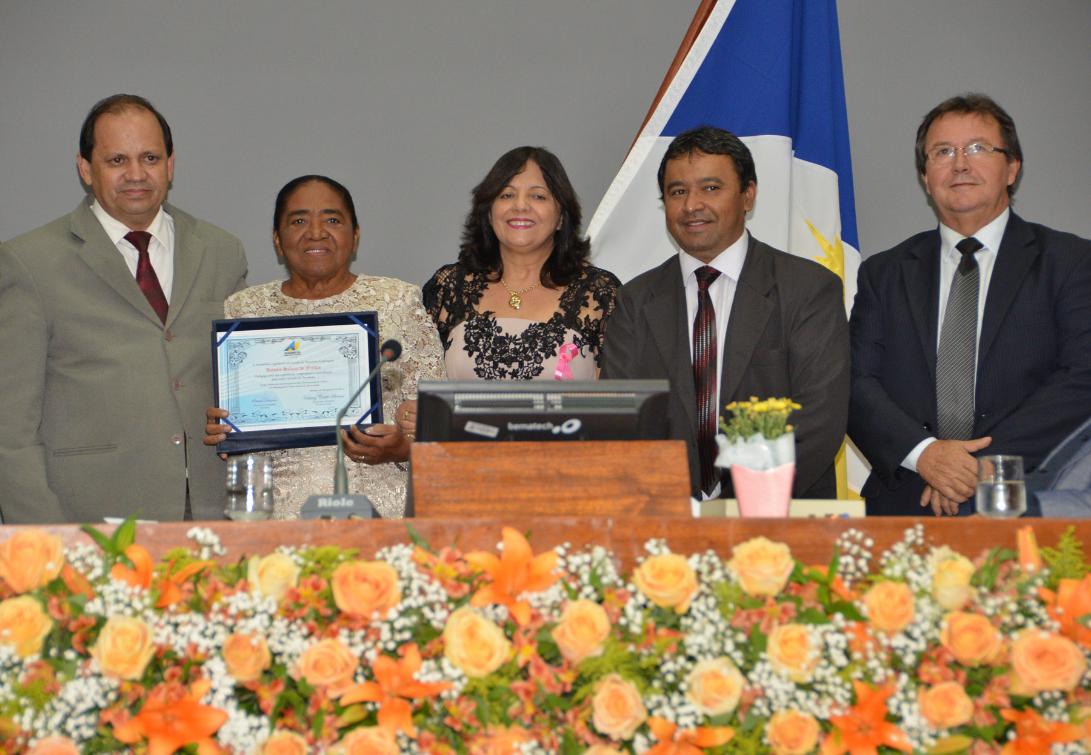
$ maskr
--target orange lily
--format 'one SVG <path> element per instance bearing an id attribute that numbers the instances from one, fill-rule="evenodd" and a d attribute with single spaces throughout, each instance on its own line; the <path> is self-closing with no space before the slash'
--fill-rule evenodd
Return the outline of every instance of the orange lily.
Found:
<path id="1" fill-rule="evenodd" d="M 1024 571 L 1035 573 L 1041 571 L 1043 565 L 1033 528 L 1028 525 L 1018 529 L 1016 534 L 1019 564 Z"/>
<path id="2" fill-rule="evenodd" d="M 676 724 L 659 717 L 651 717 L 648 722 L 649 728 L 659 741 L 659 744 L 647 751 L 647 755 L 701 755 L 704 748 L 719 746 L 725 744 L 733 738 L 735 730 L 730 727 L 701 727 L 678 731 Z"/>
<path id="3" fill-rule="evenodd" d="M 159 596 L 156 602 L 156 608 L 162 609 L 179 602 L 185 597 L 181 587 L 187 581 L 207 568 L 214 566 L 212 561 L 198 561 L 188 564 L 177 572 L 164 577 L 159 584 Z"/>
<path id="4" fill-rule="evenodd" d="M 94 591 L 90 582 L 79 572 L 66 562 L 62 568 L 60 575 L 64 584 L 71 593 L 75 595 L 81 595 L 89 599 L 94 598 Z"/>
<path id="5" fill-rule="evenodd" d="M 1039 592 L 1040 597 L 1046 602 L 1048 614 L 1059 623 L 1061 633 L 1085 648 L 1091 648 L 1091 628 L 1081 623 L 1081 618 L 1091 615 L 1091 574 L 1087 574 L 1082 580 L 1068 579 L 1061 579 L 1056 592 L 1041 588 Z"/>
<path id="6" fill-rule="evenodd" d="M 122 723 L 114 725 L 114 736 L 120 741 L 127 744 L 135 744 L 144 739 L 148 740 L 148 755 L 168 755 L 189 744 L 197 744 L 199 755 L 208 755 L 221 752 L 211 737 L 228 719 L 227 712 L 199 703 L 200 698 L 207 692 L 211 685 L 208 680 L 200 680 L 191 685 L 188 691 L 178 685 L 161 685 L 152 690 L 138 715 Z"/>
<path id="7" fill-rule="evenodd" d="M 469 564 L 487 575 L 489 584 L 477 591 L 471 599 L 471 605 L 478 607 L 493 604 L 505 605 L 518 624 L 524 625 L 530 620 L 530 607 L 528 603 L 517 598 L 521 593 L 545 590 L 560 577 L 552 573 L 557 563 L 557 554 L 553 550 L 535 556 L 526 538 L 513 528 L 503 527 L 503 552 L 499 558 L 493 554 L 479 551 L 467 554 L 465 558 Z"/>
<path id="8" fill-rule="evenodd" d="M 131 586 L 146 589 L 151 585 L 154 562 L 148 550 L 142 546 L 133 543 L 124 550 L 125 555 L 133 564 L 133 569 L 119 562 L 111 568 L 111 577 L 125 582 Z"/>
<path id="9" fill-rule="evenodd" d="M 1001 751 L 1001 755 L 1050 755 L 1053 743 L 1063 743 L 1077 741 L 1081 736 L 1081 729 L 1074 725 L 1051 721 L 1043 718 L 1033 710 L 1019 711 L 1011 709 L 1004 709 L 999 712 L 1004 719 L 1015 724 L 1016 730 L 1016 737 L 1007 743 Z"/>
<path id="10" fill-rule="evenodd" d="M 887 713 L 887 701 L 896 691 L 891 683 L 877 688 L 857 680 L 853 680 L 857 702 L 846 714 L 829 718 L 835 730 L 823 743 L 820 755 L 840 755 L 848 751 L 852 755 L 877 755 L 878 747 L 882 745 L 905 752 L 912 752 L 912 747 L 907 736 L 899 727 L 885 720 Z"/>
<path id="11" fill-rule="evenodd" d="M 379 704 L 378 725 L 394 731 L 401 730 L 411 737 L 416 738 L 416 730 L 412 720 L 412 708 L 408 700 L 433 697 L 450 688 L 448 682 L 424 683 L 416 681 L 415 676 L 421 665 L 421 658 L 417 645 L 412 643 L 399 648 L 400 660 L 380 655 L 371 666 L 376 681 L 353 685 L 340 698 L 341 705 L 347 705 L 357 702 L 374 702 Z"/>

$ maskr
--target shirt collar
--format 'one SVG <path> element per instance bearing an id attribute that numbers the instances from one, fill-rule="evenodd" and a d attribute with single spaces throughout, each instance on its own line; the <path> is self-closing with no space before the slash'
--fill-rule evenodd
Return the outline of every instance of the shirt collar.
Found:
<path id="1" fill-rule="evenodd" d="M 1004 209 L 999 215 L 972 235 L 976 239 L 983 244 L 984 249 L 994 254 L 997 254 L 1010 214 L 1010 207 Z M 940 223 L 939 230 L 941 238 L 941 253 L 956 258 L 961 256 L 955 249 L 956 243 L 967 237 L 957 231 Z"/>
<path id="2" fill-rule="evenodd" d="M 124 224 L 109 214 L 95 199 L 90 208 L 115 246 L 132 230 Z M 161 205 L 146 231 L 162 245 L 169 248 L 165 234 L 166 213 Z"/>
<path id="3" fill-rule="evenodd" d="M 749 233 L 745 229 L 739 238 L 707 264 L 735 282 L 739 280 L 749 245 Z M 684 251 L 679 251 L 683 281 L 687 284 L 694 279 L 696 270 L 706 264 L 700 260 Z"/>

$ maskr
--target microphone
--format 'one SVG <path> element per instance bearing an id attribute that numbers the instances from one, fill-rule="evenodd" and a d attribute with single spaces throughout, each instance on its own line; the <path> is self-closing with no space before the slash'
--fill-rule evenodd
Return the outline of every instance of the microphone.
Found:
<path id="1" fill-rule="evenodd" d="M 390 339 L 381 344 L 379 359 L 375 367 L 339 411 L 336 416 L 335 423 L 336 427 L 337 455 L 335 467 L 334 495 L 346 495 L 348 491 L 347 478 L 347 473 L 344 460 L 344 445 L 341 424 L 343 419 L 349 408 L 362 391 L 375 379 L 384 364 L 395 361 L 402 355 L 402 345 L 396 340 Z"/>
<path id="2" fill-rule="evenodd" d="M 401 356 L 402 346 L 397 340 L 389 339 L 381 345 L 377 364 L 336 415 L 336 434 L 337 456 L 335 466 L 334 489 L 333 495 L 311 495 L 301 507 L 300 518 L 305 520 L 314 519 L 372 519 L 378 516 L 372 504 L 366 495 L 348 495 L 347 473 L 344 460 L 344 443 L 341 428 L 343 418 L 352 404 L 359 395 L 376 377 L 384 364 L 395 361 Z"/>

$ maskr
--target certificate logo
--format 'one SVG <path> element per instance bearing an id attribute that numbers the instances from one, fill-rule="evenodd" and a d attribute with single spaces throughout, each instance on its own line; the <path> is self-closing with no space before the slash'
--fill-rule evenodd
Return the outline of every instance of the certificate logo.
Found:
<path id="1" fill-rule="evenodd" d="M 301 340 L 295 339 L 290 341 L 283 353 L 290 356 L 300 355 L 302 353 Z"/>

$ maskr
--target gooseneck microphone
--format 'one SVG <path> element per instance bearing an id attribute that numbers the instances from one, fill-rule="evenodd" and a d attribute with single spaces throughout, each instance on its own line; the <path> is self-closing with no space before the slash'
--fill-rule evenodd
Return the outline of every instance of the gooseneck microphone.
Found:
<path id="1" fill-rule="evenodd" d="M 384 364 L 395 361 L 402 355 L 402 345 L 397 340 L 389 339 L 382 343 L 378 362 L 375 367 L 339 411 L 336 416 L 336 427 L 337 457 L 335 467 L 334 494 L 344 496 L 348 493 L 347 474 L 344 458 L 344 443 L 341 426 L 343 419 L 349 408 L 360 394 L 376 377 Z"/>

